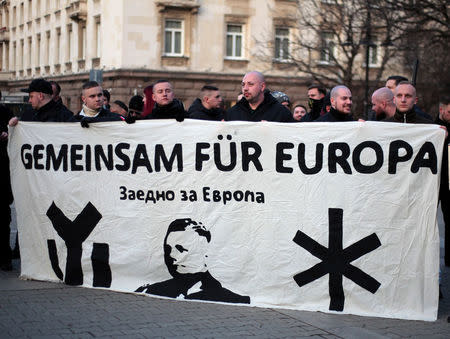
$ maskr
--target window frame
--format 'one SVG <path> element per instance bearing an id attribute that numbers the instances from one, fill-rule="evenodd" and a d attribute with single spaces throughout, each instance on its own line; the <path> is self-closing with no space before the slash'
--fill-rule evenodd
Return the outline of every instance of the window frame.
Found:
<path id="1" fill-rule="evenodd" d="M 336 39 L 335 38 L 333 32 L 326 31 L 322 31 L 320 39 L 321 43 L 319 54 L 319 64 L 326 65 L 331 65 L 335 64 L 335 60 L 337 57 L 336 53 L 337 53 Z M 323 56 L 327 56 L 324 59 Z M 326 36 L 329 35 L 329 37 Z M 332 44 L 332 46 L 329 45 Z"/>
<path id="2" fill-rule="evenodd" d="M 164 18 L 164 28 L 163 51 L 163 56 L 176 57 L 180 57 L 184 56 L 185 46 L 184 48 L 185 42 L 185 20 L 176 18 Z M 168 21 L 175 22 L 181 22 L 181 28 L 168 28 L 167 25 Z M 180 52 L 175 52 L 176 46 L 176 33 L 181 33 L 180 42 Z M 171 34 L 171 38 L 170 45 L 171 49 L 170 51 L 166 51 L 167 34 L 169 31 Z"/>
<path id="3" fill-rule="evenodd" d="M 289 62 L 291 59 L 291 31 L 289 27 L 280 26 L 276 26 L 275 28 L 274 47 L 274 60 L 278 62 Z M 277 34 L 277 30 L 286 30 L 287 34 L 285 35 Z M 284 51 L 285 49 L 283 45 L 283 41 L 287 41 L 287 47 L 286 56 Z M 280 40 L 279 46 L 278 57 L 277 55 L 277 40 Z"/>
<path id="4" fill-rule="evenodd" d="M 225 45 L 225 60 L 245 60 L 245 52 L 244 48 L 245 44 L 245 24 L 232 22 L 226 22 Z M 239 56 L 236 55 L 237 50 L 236 49 L 237 45 L 236 43 L 237 37 L 240 37 L 241 39 L 240 49 L 241 55 Z M 229 29 L 230 26 L 238 26 L 241 28 L 241 32 L 230 32 Z M 232 43 L 231 49 L 232 51 L 231 55 L 228 55 L 228 38 L 231 37 Z"/>

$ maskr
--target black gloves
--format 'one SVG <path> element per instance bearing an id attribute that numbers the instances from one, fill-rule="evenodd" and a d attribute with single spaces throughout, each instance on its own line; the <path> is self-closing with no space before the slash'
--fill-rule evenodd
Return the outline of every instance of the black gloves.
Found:
<path id="1" fill-rule="evenodd" d="M 128 114 L 125 119 L 125 121 L 127 124 L 131 124 L 136 122 L 136 117 L 130 114 Z"/>
<path id="2" fill-rule="evenodd" d="M 95 118 L 87 117 L 83 117 L 80 121 L 80 123 L 83 128 L 87 128 L 89 127 L 89 123 L 93 122 Z"/>

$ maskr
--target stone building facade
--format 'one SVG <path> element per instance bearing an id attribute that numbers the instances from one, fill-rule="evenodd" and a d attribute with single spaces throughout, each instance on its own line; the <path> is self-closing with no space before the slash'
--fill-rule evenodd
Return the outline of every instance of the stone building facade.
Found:
<path id="1" fill-rule="evenodd" d="M 299 71 L 286 57 L 286 47 L 298 29 L 291 16 L 298 8 L 298 0 L 80 0 L 1 0 L 0 5 L 0 87 L 4 95 L 14 96 L 34 78 L 41 77 L 56 81 L 61 85 L 63 102 L 74 112 L 80 109 L 80 89 L 83 82 L 88 81 L 93 70 L 101 74 L 102 87 L 111 91 L 112 100 L 118 99 L 127 102 L 133 94 L 142 94 L 143 89 L 157 79 L 165 78 L 173 82 L 176 96 L 184 101 L 186 107 L 198 96 L 200 88 L 205 84 L 214 84 L 220 88 L 228 106 L 234 102 L 240 90 L 240 84 L 243 74 L 251 70 L 258 70 L 265 73 L 269 89 L 285 91 L 294 103 L 307 103 L 306 88 L 313 80 Z M 261 57 L 263 48 L 261 41 L 273 40 L 269 48 L 270 59 Z"/>

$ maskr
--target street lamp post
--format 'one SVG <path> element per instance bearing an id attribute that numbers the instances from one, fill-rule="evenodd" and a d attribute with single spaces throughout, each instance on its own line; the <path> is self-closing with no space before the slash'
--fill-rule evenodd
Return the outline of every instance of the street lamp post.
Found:
<path id="1" fill-rule="evenodd" d="M 363 43 L 366 47 L 365 60 L 365 86 L 364 113 L 364 117 L 367 121 L 368 117 L 370 104 L 369 101 L 369 74 L 370 52 L 370 48 L 375 46 L 372 40 L 371 25 L 371 14 L 370 12 L 371 8 L 370 4 L 370 0 L 366 0 L 367 16 L 366 15 L 365 39 Z"/>

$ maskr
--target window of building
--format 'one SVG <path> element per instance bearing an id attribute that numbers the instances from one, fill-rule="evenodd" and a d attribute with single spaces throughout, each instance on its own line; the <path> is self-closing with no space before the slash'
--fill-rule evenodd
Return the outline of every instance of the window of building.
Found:
<path id="1" fill-rule="evenodd" d="M 336 45 L 334 39 L 333 33 L 327 32 L 323 32 L 321 38 L 321 39 L 320 62 L 328 64 L 329 63 L 334 63 L 334 62 L 336 55 Z"/>
<path id="2" fill-rule="evenodd" d="M 36 66 L 39 67 L 41 63 L 41 34 L 37 34 L 36 39 L 36 58 L 37 58 L 36 62 Z"/>
<path id="3" fill-rule="evenodd" d="M 67 27 L 67 34 L 66 53 L 66 57 L 67 61 L 71 61 L 72 57 L 72 27 L 73 26 L 69 25 Z"/>
<path id="4" fill-rule="evenodd" d="M 165 56 L 183 56 L 184 28 L 184 22 L 181 20 L 169 20 L 169 19 L 165 21 L 164 51 Z"/>
<path id="5" fill-rule="evenodd" d="M 83 24 L 79 24 L 78 29 L 78 59 L 84 60 L 86 56 L 86 25 L 85 23 Z"/>
<path id="6" fill-rule="evenodd" d="M 27 20 L 30 21 L 32 20 L 32 1 L 30 0 L 28 0 L 28 16 Z"/>
<path id="7" fill-rule="evenodd" d="M 22 24 L 24 23 L 24 3 L 21 3 L 19 9 L 19 23 Z"/>
<path id="8" fill-rule="evenodd" d="M 375 44 L 369 47 L 369 66 L 372 67 L 377 67 L 379 64 L 379 50 L 377 45 Z"/>
<path id="9" fill-rule="evenodd" d="M 278 60 L 288 60 L 289 58 L 289 29 L 287 28 L 276 28 L 275 33 L 275 59 Z"/>
<path id="10" fill-rule="evenodd" d="M 32 48 L 32 38 L 30 37 L 28 37 L 27 42 L 27 68 L 31 68 L 32 62 L 32 52 L 31 54 Z"/>
<path id="11" fill-rule="evenodd" d="M 226 57 L 233 59 L 239 59 L 243 58 L 243 50 L 244 38 L 243 25 L 237 24 L 227 24 L 226 41 Z"/>
<path id="12" fill-rule="evenodd" d="M 17 13 L 17 9 L 15 5 L 13 8 L 12 22 L 12 26 L 16 26 L 18 22 Z"/>
<path id="13" fill-rule="evenodd" d="M 101 56 L 101 24 L 100 17 L 96 17 L 95 26 L 95 56 L 98 58 L 102 57 Z"/>
<path id="14" fill-rule="evenodd" d="M 45 42 L 46 46 L 45 55 L 45 64 L 48 65 L 50 64 L 50 48 L 51 36 L 50 31 L 47 31 L 46 34 L 46 38 Z"/>
<path id="15" fill-rule="evenodd" d="M 15 41 L 13 44 L 13 52 L 12 50 L 13 54 L 12 56 L 13 64 L 13 70 L 16 71 L 17 69 L 17 45 Z"/>
<path id="16" fill-rule="evenodd" d="M 20 40 L 20 44 L 19 61 L 19 70 L 23 70 L 24 66 L 24 40 L 22 39 Z"/>
<path id="17" fill-rule="evenodd" d="M 56 39 L 55 44 L 56 42 L 55 51 L 55 64 L 60 64 L 61 62 L 60 58 L 61 40 L 61 28 L 58 27 L 56 30 Z"/>

